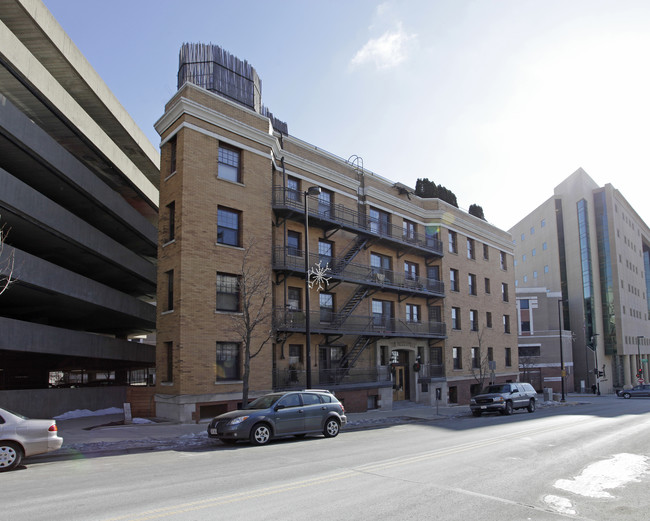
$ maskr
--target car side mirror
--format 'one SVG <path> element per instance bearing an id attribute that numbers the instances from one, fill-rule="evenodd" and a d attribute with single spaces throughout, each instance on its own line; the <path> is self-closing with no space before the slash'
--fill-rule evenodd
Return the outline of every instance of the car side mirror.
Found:
<path id="1" fill-rule="evenodd" d="M 286 406 L 281 404 L 277 405 L 276 405 L 274 409 L 276 412 L 282 409 L 286 408 Z"/>

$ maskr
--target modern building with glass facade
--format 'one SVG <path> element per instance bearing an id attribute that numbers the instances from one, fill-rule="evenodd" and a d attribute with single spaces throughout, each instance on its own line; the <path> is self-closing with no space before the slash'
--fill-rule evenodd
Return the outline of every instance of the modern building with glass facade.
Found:
<path id="1" fill-rule="evenodd" d="M 647 382 L 650 347 L 650 306 L 648 298 L 649 284 L 650 229 L 618 190 L 610 184 L 600 187 L 580 168 L 555 188 L 554 195 L 514 226 L 511 230 L 515 251 L 516 288 L 546 288 L 557 295 L 562 311 L 563 327 L 572 332 L 574 369 L 573 376 L 576 389 L 596 387 L 600 392 L 611 392 L 626 385 L 636 384 L 640 375 Z"/>

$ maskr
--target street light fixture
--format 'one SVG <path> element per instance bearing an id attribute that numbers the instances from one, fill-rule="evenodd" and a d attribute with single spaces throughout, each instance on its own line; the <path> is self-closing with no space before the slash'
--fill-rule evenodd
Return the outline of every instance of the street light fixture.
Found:
<path id="1" fill-rule="evenodd" d="M 304 217 L 305 237 L 305 310 L 306 314 L 305 319 L 306 351 L 306 386 L 308 389 L 312 387 L 311 368 L 311 347 L 310 308 L 310 295 L 309 272 L 309 221 L 308 196 L 318 196 L 321 192 L 321 188 L 317 186 L 312 186 L 303 192 L 304 198 L 305 219 Z"/>
<path id="2" fill-rule="evenodd" d="M 562 324 L 562 316 L 561 312 L 563 300 L 559 298 L 558 303 L 558 316 L 559 338 L 560 352 L 561 374 L 561 402 L 565 402 L 565 371 L 563 355 L 562 335 L 563 331 Z"/>

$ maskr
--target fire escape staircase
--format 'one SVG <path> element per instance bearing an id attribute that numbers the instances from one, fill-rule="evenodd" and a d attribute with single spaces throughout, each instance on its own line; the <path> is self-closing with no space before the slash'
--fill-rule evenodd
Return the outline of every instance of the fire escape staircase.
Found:
<path id="1" fill-rule="evenodd" d="M 368 239 L 360 236 L 357 236 L 350 244 L 341 256 L 336 259 L 332 268 L 334 273 L 341 273 L 350 263 L 359 252 L 365 247 L 368 242 Z"/>

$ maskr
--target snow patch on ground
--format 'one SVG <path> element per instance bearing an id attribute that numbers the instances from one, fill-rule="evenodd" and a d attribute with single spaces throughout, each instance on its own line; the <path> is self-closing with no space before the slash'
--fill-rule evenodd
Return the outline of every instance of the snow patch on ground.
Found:
<path id="1" fill-rule="evenodd" d="M 87 409 L 78 409 L 73 411 L 69 411 L 62 414 L 54 417 L 55 420 L 66 420 L 85 417 L 94 416 L 102 416 L 114 414 L 123 414 L 123 409 L 121 408 L 114 407 L 112 408 L 102 409 L 94 411 L 91 411 Z"/>
<path id="2" fill-rule="evenodd" d="M 576 510 L 573 508 L 573 504 L 569 499 L 558 496 L 552 495 L 547 495 L 544 499 L 545 503 L 555 511 L 562 514 L 575 515 L 577 514 Z"/>
<path id="3" fill-rule="evenodd" d="M 639 481 L 643 475 L 650 472 L 650 458 L 640 455 L 623 453 L 615 455 L 610 459 L 597 462 L 585 468 L 580 475 L 572 479 L 561 479 L 555 482 L 555 487 L 581 496 L 595 498 L 609 498 L 613 497 L 607 490 L 621 487 L 631 482 Z"/>

